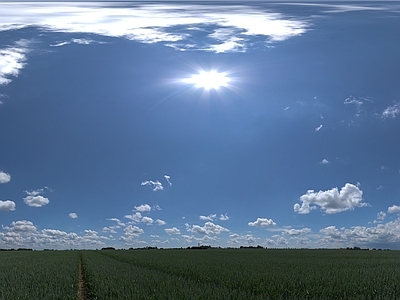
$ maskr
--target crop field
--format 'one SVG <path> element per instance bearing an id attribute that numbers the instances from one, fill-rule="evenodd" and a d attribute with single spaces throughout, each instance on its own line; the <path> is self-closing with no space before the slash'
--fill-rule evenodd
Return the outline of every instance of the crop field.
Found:
<path id="1" fill-rule="evenodd" d="M 172 249 L 170 250 L 113 250 L 91 251 L 31 251 L 27 252 L 11 251 L 0 252 L 0 299 L 238 299 L 400 299 L 400 251 L 327 250 L 214 249 L 200 250 Z"/>

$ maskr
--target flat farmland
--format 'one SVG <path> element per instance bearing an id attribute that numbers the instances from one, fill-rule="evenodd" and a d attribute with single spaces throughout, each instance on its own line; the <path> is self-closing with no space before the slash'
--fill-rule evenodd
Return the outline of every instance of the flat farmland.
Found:
<path id="1" fill-rule="evenodd" d="M 0 278 L 1 286 L 0 299 L 400 299 L 400 251 L 326 250 L 218 249 L 197 250 L 177 249 L 152 250 L 50 251 L 32 251 L 28 252 L 10 251 L 0 252 Z"/>

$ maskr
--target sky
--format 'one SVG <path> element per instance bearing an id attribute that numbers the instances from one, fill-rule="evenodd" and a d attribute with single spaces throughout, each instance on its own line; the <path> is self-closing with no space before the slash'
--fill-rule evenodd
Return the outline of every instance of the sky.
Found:
<path id="1" fill-rule="evenodd" d="M 111 2 L 12 2 L 0 2 L 0 248 L 94 249 L 110 246 L 118 248 L 156 246 L 160 248 L 185 247 L 201 244 L 221 247 L 262 246 L 270 248 L 328 248 L 351 247 L 400 249 L 400 167 L 398 131 L 400 127 L 400 39 L 400 5 L 396 2 L 298 2 L 294 3 L 184 2 L 121 3 Z"/>

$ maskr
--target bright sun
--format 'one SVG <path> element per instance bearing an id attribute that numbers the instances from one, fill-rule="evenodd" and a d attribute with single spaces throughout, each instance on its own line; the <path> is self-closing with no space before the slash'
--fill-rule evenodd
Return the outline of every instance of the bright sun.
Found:
<path id="1" fill-rule="evenodd" d="M 197 74 L 192 76 L 191 78 L 187 78 L 185 81 L 188 83 L 194 84 L 196 88 L 204 88 L 205 90 L 218 89 L 221 87 L 223 87 L 227 86 L 230 80 L 224 73 L 220 73 L 214 70 L 210 70 L 212 71 L 201 71 Z"/>

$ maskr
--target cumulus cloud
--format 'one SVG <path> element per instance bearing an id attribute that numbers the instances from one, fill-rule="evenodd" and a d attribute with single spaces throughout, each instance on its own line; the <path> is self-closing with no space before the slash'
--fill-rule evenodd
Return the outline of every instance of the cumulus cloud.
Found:
<path id="1" fill-rule="evenodd" d="M 144 216 L 146 217 L 143 217 L 141 221 L 147 225 L 152 225 L 154 221 L 153 220 L 152 218 L 148 217 Z"/>
<path id="2" fill-rule="evenodd" d="M 397 103 L 393 105 L 388 107 L 382 112 L 381 117 L 384 119 L 393 119 L 397 117 L 397 116 L 400 112 L 400 103 Z"/>
<path id="3" fill-rule="evenodd" d="M 0 31 L 33 26 L 37 26 L 44 30 L 73 33 L 91 33 L 104 36 L 120 37 L 145 43 L 163 42 L 168 46 L 181 50 L 199 50 L 219 52 L 226 52 L 243 51 L 261 39 L 268 43 L 282 41 L 305 33 L 309 26 L 308 21 L 298 18 L 288 17 L 282 14 L 261 10 L 257 7 L 241 5 L 224 5 L 221 9 L 218 5 L 172 4 L 163 3 L 153 4 L 138 4 L 123 7 L 102 3 L 95 3 L 87 4 L 67 2 L 51 6 L 40 3 L 24 3 L 2 3 L 2 17 L 0 21 Z M 203 33 L 205 28 L 209 31 L 206 42 L 196 39 L 198 32 Z M 76 39 L 75 43 L 87 44 L 88 40 Z M 181 28 L 191 25 L 190 31 Z"/>
<path id="4" fill-rule="evenodd" d="M 386 245 L 400 242 L 400 218 L 385 224 L 378 223 L 375 227 L 358 226 L 354 226 L 350 228 L 337 228 L 334 226 L 329 226 L 320 230 L 320 233 L 324 235 L 320 243 L 325 243 L 329 245 L 341 246 L 352 245 Z"/>
<path id="5" fill-rule="evenodd" d="M 124 217 L 128 219 L 132 220 L 132 221 L 137 223 L 141 221 L 142 217 L 141 213 L 139 212 L 137 212 L 131 215 L 125 215 Z"/>
<path id="6" fill-rule="evenodd" d="M 191 228 L 189 224 L 185 224 L 186 226 L 186 230 L 190 232 L 201 234 L 205 234 L 210 235 L 208 234 L 213 234 L 217 235 L 224 231 L 226 232 L 230 231 L 228 229 L 219 225 L 215 224 L 211 222 L 206 222 L 203 227 L 198 225 L 192 225 Z"/>
<path id="7" fill-rule="evenodd" d="M 15 211 L 16 207 L 16 206 L 15 202 L 10 200 L 6 200 L 4 201 L 0 200 L 0 211 Z"/>
<path id="8" fill-rule="evenodd" d="M 211 214 L 208 216 L 202 216 L 204 215 L 199 216 L 200 220 L 211 221 L 212 221 L 218 216 L 215 214 Z"/>
<path id="9" fill-rule="evenodd" d="M 262 218 L 257 218 L 257 220 L 253 222 L 248 222 L 248 225 L 251 226 L 266 228 L 267 227 L 276 226 L 276 224 L 272 219 Z"/>
<path id="10" fill-rule="evenodd" d="M 180 230 L 178 228 L 174 227 L 172 228 L 166 228 L 165 231 L 167 234 L 171 235 L 175 234 L 174 235 L 180 234 Z"/>
<path id="11" fill-rule="evenodd" d="M 69 213 L 69 218 L 74 219 L 78 218 L 78 215 L 75 213 Z"/>
<path id="12" fill-rule="evenodd" d="M 139 236 L 144 233 L 143 229 L 140 228 L 136 226 L 128 225 L 124 230 L 126 236 L 131 237 L 135 237 Z"/>
<path id="13" fill-rule="evenodd" d="M 24 220 L 20 220 L 22 221 L 13 221 L 10 225 L 9 227 L 4 227 L 6 230 L 14 232 L 35 232 L 37 229 L 35 225 L 30 221 Z"/>
<path id="14" fill-rule="evenodd" d="M 136 211 L 142 212 L 151 211 L 151 206 L 147 204 L 143 204 L 139 206 L 136 206 L 134 207 Z"/>
<path id="15" fill-rule="evenodd" d="M 394 205 L 393 205 L 389 207 L 388 208 L 387 212 L 390 213 L 400 213 L 400 206 Z"/>
<path id="16" fill-rule="evenodd" d="M 312 232 L 310 228 L 303 228 L 301 229 L 286 229 L 282 232 L 285 234 L 292 236 L 296 236 Z"/>
<path id="17" fill-rule="evenodd" d="M 162 182 L 157 181 L 153 181 L 149 180 L 151 181 L 145 181 L 140 184 L 143 186 L 149 186 L 151 187 L 153 191 L 163 190 L 164 189 L 161 183 Z"/>
<path id="18" fill-rule="evenodd" d="M 155 221 L 156 225 L 163 226 L 161 225 L 166 225 L 166 222 L 164 220 L 158 219 Z"/>
<path id="19" fill-rule="evenodd" d="M 115 234 L 116 233 L 117 233 L 113 228 L 109 227 L 103 227 L 102 232 L 111 233 Z"/>
<path id="20" fill-rule="evenodd" d="M 0 171 L 0 183 L 6 183 L 10 182 L 11 178 L 11 175 L 2 171 Z"/>
<path id="21" fill-rule="evenodd" d="M 224 214 L 220 214 L 219 220 L 220 219 L 222 221 L 230 220 L 229 219 L 229 218 L 226 212 L 224 216 Z"/>
<path id="22" fill-rule="evenodd" d="M 26 191 L 24 192 L 28 195 L 24 198 L 23 199 L 24 201 L 28 206 L 33 207 L 41 207 L 48 204 L 50 202 L 48 198 L 46 198 L 41 195 L 39 195 L 43 193 L 43 189 L 36 189 L 38 190 Z"/>
<path id="23" fill-rule="evenodd" d="M 333 214 L 338 213 L 343 211 L 352 210 L 356 207 L 364 207 L 369 205 L 363 202 L 362 195 L 363 193 L 358 186 L 354 185 L 355 184 L 346 183 L 344 187 L 339 191 L 337 187 L 330 190 L 316 192 L 313 190 L 308 190 L 306 194 L 302 195 L 299 199 L 301 201 L 301 205 L 297 203 L 294 206 L 294 211 L 300 214 L 307 214 L 311 212 L 309 211 L 316 209 L 318 205 L 322 211 L 328 214 Z"/>
<path id="24" fill-rule="evenodd" d="M 172 187 L 172 184 L 170 180 L 170 176 L 168 175 L 164 175 L 164 177 L 167 181 L 170 187 L 171 185 Z"/>
<path id="25" fill-rule="evenodd" d="M 20 40 L 13 45 L 3 49 L 0 49 L 0 85 L 5 85 L 11 82 L 10 76 L 17 77 L 20 71 L 24 68 L 26 59 L 26 54 L 28 51 L 28 40 Z"/>

